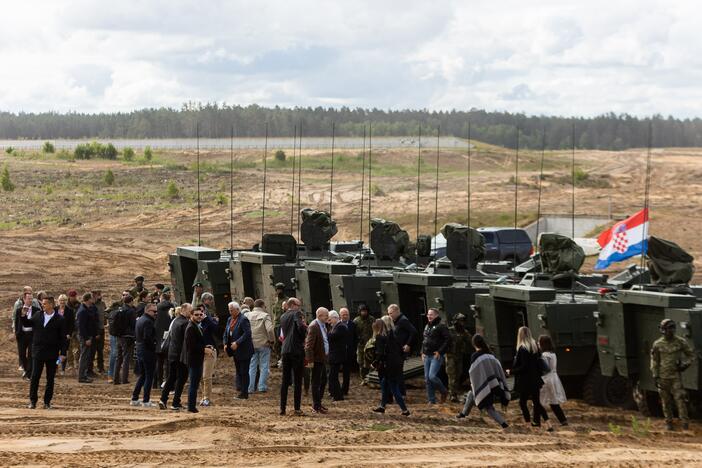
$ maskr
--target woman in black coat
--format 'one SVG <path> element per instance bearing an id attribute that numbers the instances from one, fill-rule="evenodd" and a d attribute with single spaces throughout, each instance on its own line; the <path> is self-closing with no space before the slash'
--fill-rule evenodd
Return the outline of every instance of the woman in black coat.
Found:
<path id="1" fill-rule="evenodd" d="M 549 432 L 553 430 L 547 414 L 541 405 L 539 395 L 540 389 L 543 385 L 541 355 L 528 327 L 523 326 L 518 330 L 516 347 L 517 351 L 512 367 L 511 373 L 515 378 L 514 390 L 519 393 L 519 403 L 525 422 L 530 423 L 534 427 L 541 427 L 541 417 L 547 425 Z M 533 404 L 533 422 L 531 419 L 527 403 L 530 399 Z"/>
<path id="2" fill-rule="evenodd" d="M 374 321 L 372 327 L 375 340 L 375 360 L 371 366 L 377 370 L 380 381 L 381 389 L 381 404 L 372 411 L 379 413 L 385 413 L 385 408 L 392 395 L 402 411 L 402 416 L 409 416 L 410 412 L 407 407 L 403 396 L 400 387 L 402 381 L 404 356 L 401 347 L 392 334 L 388 332 L 382 320 L 379 319 Z"/>

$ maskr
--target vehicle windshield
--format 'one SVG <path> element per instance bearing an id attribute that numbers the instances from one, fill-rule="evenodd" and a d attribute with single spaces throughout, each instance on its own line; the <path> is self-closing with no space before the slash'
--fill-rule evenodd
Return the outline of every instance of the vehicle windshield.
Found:
<path id="1" fill-rule="evenodd" d="M 509 230 L 503 230 L 497 231 L 497 235 L 500 243 L 530 243 L 530 240 L 527 234 L 524 230 L 516 229 L 518 230 L 511 229 Z"/>

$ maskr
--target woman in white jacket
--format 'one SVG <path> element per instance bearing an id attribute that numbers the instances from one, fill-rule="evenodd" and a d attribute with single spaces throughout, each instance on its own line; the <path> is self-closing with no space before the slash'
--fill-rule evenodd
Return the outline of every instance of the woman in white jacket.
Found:
<path id="1" fill-rule="evenodd" d="M 566 426 L 568 425 L 567 419 L 560 405 L 566 402 L 566 397 L 564 389 L 557 372 L 557 358 L 554 349 L 551 337 L 547 335 L 541 335 L 538 340 L 539 347 L 542 353 L 541 357 L 547 364 L 550 370 L 546 375 L 542 376 L 544 384 L 540 390 L 540 403 L 545 408 L 550 407 L 552 411 L 559 421 L 561 425 Z"/>

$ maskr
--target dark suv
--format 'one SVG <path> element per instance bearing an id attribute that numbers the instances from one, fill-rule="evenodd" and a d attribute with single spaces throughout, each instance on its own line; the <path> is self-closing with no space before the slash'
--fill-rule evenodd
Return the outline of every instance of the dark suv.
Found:
<path id="1" fill-rule="evenodd" d="M 526 231 L 522 229 L 489 227 L 477 229 L 484 236 L 486 249 L 485 261 L 499 261 L 506 260 L 515 264 L 514 260 L 516 255 L 516 264 L 520 264 L 528 259 L 534 252 L 532 243 Z"/>

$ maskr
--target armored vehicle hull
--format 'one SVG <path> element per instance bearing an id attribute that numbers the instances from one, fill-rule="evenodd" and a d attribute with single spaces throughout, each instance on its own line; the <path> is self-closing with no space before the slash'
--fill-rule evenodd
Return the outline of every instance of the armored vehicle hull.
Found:
<path id="1" fill-rule="evenodd" d="M 329 309 L 333 308 L 331 284 L 331 275 L 353 274 L 356 270 L 356 265 L 348 263 L 329 261 L 313 261 L 306 261 L 304 268 L 295 269 L 295 281 L 296 297 L 302 301 L 302 308 L 306 311 L 308 320 L 313 320 L 316 309 L 322 307 Z"/>
<path id="2" fill-rule="evenodd" d="M 283 283 L 285 287 L 285 294 L 289 297 L 294 295 L 295 291 L 293 286 L 296 264 L 288 263 L 285 255 L 260 252 L 241 252 L 236 259 L 231 261 L 229 267 L 229 280 L 232 297 L 236 300 L 241 301 L 246 297 L 261 298 L 269 305 L 276 301 L 275 283 Z"/>
<path id="3" fill-rule="evenodd" d="M 393 277 L 391 270 L 372 270 L 369 275 L 367 271 L 359 270 L 352 274 L 333 274 L 329 276 L 332 303 L 332 307 L 338 311 L 341 307 L 348 307 L 352 320 L 357 313 L 358 307 L 363 304 L 367 305 L 371 316 L 378 318 L 384 313 L 378 300 L 378 293 L 381 289 L 381 283 L 391 281 Z"/>

